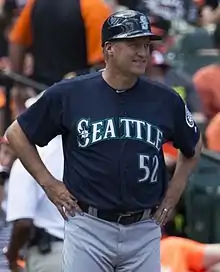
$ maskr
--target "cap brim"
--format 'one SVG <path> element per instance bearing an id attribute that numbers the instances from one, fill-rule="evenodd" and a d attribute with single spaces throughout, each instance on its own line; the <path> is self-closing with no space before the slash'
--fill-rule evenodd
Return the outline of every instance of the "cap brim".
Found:
<path id="1" fill-rule="evenodd" d="M 138 32 L 140 33 L 130 34 L 130 35 L 126 33 L 127 34 L 122 34 L 116 35 L 113 37 L 102 42 L 102 46 L 104 46 L 105 43 L 113 41 L 127 40 L 128 39 L 144 37 L 149 37 L 151 41 L 157 41 L 162 40 L 162 37 L 154 34 L 154 33 L 147 32 L 143 33 L 144 32 Z"/>
<path id="2" fill-rule="evenodd" d="M 113 40 L 122 39 L 129 39 L 143 37 L 148 37 L 151 39 L 149 40 L 157 41 L 155 40 L 159 40 L 163 39 L 161 37 L 156 35 L 152 33 L 136 33 L 138 34 L 124 35 L 119 35 L 113 38 Z"/>
<path id="3" fill-rule="evenodd" d="M 132 35 L 131 39 L 132 38 L 145 37 L 149 37 L 151 41 L 152 40 L 159 40 L 163 39 L 159 36 L 152 33 L 139 33 L 141 34 Z M 128 38 L 130 38 L 129 36 Z"/>

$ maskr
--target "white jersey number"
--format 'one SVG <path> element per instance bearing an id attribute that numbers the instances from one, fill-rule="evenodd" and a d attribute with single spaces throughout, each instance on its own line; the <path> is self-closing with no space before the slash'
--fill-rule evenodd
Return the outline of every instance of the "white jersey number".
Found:
<path id="1" fill-rule="evenodd" d="M 139 155 L 139 165 L 140 171 L 141 169 L 144 174 L 143 177 L 138 180 L 139 183 L 146 182 L 144 181 L 149 181 L 149 183 L 156 183 L 157 181 L 157 175 L 159 164 L 159 160 L 157 156 L 158 155 L 153 155 L 155 156 L 151 157 L 148 155 L 141 155 L 143 154 Z M 149 166 L 150 166 L 151 164 L 152 170 L 151 170 Z"/>

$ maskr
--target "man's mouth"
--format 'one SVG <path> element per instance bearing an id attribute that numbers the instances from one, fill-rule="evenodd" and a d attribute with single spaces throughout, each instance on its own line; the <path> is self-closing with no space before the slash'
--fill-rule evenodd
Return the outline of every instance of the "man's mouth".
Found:
<path id="1" fill-rule="evenodd" d="M 146 60 L 134 60 L 131 62 L 141 65 L 146 65 L 146 63 L 147 65 Z"/>
<path id="2" fill-rule="evenodd" d="M 144 60 L 134 60 L 131 62 L 138 64 L 143 64 L 141 65 L 146 64 L 146 61 Z"/>

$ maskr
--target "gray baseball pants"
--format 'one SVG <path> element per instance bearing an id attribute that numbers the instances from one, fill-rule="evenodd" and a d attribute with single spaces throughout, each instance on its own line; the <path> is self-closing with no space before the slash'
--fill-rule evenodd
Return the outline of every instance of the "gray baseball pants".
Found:
<path id="1" fill-rule="evenodd" d="M 126 226 L 119 224 L 105 221 L 85 213 L 83 215 L 77 214 L 69 219 L 65 224 L 65 235 L 63 253 L 63 257 L 62 272 L 73 272 L 75 271 L 82 272 L 160 272 L 160 243 L 161 231 L 159 226 L 151 219 L 139 222 Z"/>

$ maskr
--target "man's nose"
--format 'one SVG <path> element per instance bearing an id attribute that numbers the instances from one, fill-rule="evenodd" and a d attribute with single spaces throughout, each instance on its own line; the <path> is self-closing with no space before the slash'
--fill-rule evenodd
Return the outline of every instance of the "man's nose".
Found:
<path id="1" fill-rule="evenodd" d="M 144 58 L 146 58 L 147 57 L 149 52 L 149 48 L 144 45 L 140 46 L 138 51 L 138 55 Z"/>

